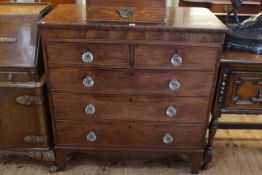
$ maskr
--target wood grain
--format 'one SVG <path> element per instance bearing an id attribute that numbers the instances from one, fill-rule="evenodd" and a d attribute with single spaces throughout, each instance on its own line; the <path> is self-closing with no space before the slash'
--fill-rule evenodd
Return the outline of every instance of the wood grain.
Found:
<path id="1" fill-rule="evenodd" d="M 50 81 L 50 86 L 54 92 L 56 90 L 67 92 L 78 93 L 93 93 L 118 94 L 158 94 L 176 96 L 208 96 L 211 94 L 212 82 L 214 74 L 213 72 L 175 71 L 167 71 L 135 70 L 137 71 L 129 70 L 113 70 L 93 69 L 70 67 L 52 67 L 49 69 Z M 169 82 L 174 79 L 178 80 L 182 86 L 178 90 L 174 91 L 169 88 Z M 94 86 L 90 88 L 85 87 L 83 84 L 83 79 L 87 76 L 91 76 L 94 80 Z"/>
<path id="2" fill-rule="evenodd" d="M 54 108 L 54 115 L 55 119 L 87 120 L 90 121 L 99 119 L 102 120 L 110 120 L 135 121 L 162 122 L 180 122 L 203 123 L 206 119 L 207 110 L 208 102 L 208 97 L 174 97 L 152 96 L 123 95 L 101 95 L 97 94 L 93 95 L 87 94 L 57 94 L 53 93 L 52 96 Z M 171 105 L 176 108 L 177 114 L 173 117 L 167 117 L 166 112 L 167 108 Z M 85 108 L 87 104 L 93 104 L 95 107 L 95 113 L 91 115 L 85 112 Z"/>
<path id="3" fill-rule="evenodd" d="M 61 43 L 57 42 L 55 43 L 50 43 L 46 45 L 47 50 L 48 62 L 51 64 L 57 64 L 80 65 L 84 65 L 90 67 L 104 66 L 119 67 L 128 67 L 129 63 L 130 55 L 130 48 L 128 45 L 116 44 L 105 44 L 83 43 Z M 85 63 L 81 60 L 82 56 L 85 52 L 89 52 L 92 53 L 93 57 L 93 61 L 90 63 Z"/>
<path id="4" fill-rule="evenodd" d="M 201 175 L 222 175 L 220 174 L 233 175 L 237 174 L 246 175 L 261 175 L 262 169 L 261 163 L 262 159 L 261 149 L 262 145 L 262 136 L 260 130 L 218 130 L 214 144 L 215 150 L 213 160 L 208 170 L 201 172 Z M 87 154 L 76 154 L 68 162 L 67 171 L 58 173 L 58 175 L 75 175 L 82 174 L 91 175 L 96 174 L 113 175 L 139 175 L 144 174 L 157 175 L 161 174 L 166 175 L 170 175 L 174 174 L 179 175 L 185 175 L 189 174 L 188 167 L 191 163 L 187 157 L 179 156 L 155 160 L 127 160 L 123 159 L 111 160 L 101 160 Z M 49 173 L 45 163 L 33 160 L 23 157 L 0 157 L 0 175 L 11 175 L 15 174 L 24 175 L 53 175 Z M 262 115 L 234 115 L 223 115 L 222 121 L 228 121 L 235 122 L 233 121 L 252 122 L 262 122 Z"/>
<path id="5" fill-rule="evenodd" d="M 132 148 L 139 149 L 143 148 L 147 150 L 150 149 L 176 149 L 185 150 L 192 149 L 196 150 L 200 149 L 203 145 L 202 140 L 203 135 L 202 135 L 205 125 L 187 124 L 168 124 L 150 123 L 128 122 L 109 122 L 99 120 L 91 122 L 87 121 L 64 121 L 56 120 L 56 134 L 57 140 L 56 144 L 59 146 L 74 146 L 79 147 L 83 146 L 101 148 L 106 148 L 117 147 L 122 149 L 125 148 Z M 172 135 L 174 139 L 173 143 L 167 144 L 163 143 L 163 138 L 166 133 L 168 133 Z M 88 141 L 85 136 L 91 131 L 95 131 L 97 139 L 93 142 Z M 186 139 L 190 136 L 190 140 Z"/>
<path id="6" fill-rule="evenodd" d="M 105 0 L 107 1 L 101 0 L 87 0 L 87 3 L 85 3 L 89 6 L 105 6 L 122 7 L 139 7 L 156 8 L 160 8 L 160 7 L 164 8 L 166 5 L 166 0 L 142 0 L 144 1 L 138 0 L 131 0 L 133 1 L 127 0 Z"/>

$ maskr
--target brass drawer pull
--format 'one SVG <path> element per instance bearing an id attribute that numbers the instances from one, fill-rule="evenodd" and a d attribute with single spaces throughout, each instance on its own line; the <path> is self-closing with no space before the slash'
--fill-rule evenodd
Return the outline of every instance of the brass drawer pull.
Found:
<path id="1" fill-rule="evenodd" d="M 171 64 L 176 67 L 178 67 L 182 64 L 183 60 L 184 59 L 180 56 L 176 54 L 171 58 Z"/>
<path id="2" fill-rule="evenodd" d="M 90 52 L 85 52 L 82 56 L 82 61 L 86 63 L 91 63 L 92 62 L 94 58 L 92 53 Z"/>
<path id="3" fill-rule="evenodd" d="M 95 106 L 92 104 L 88 104 L 85 108 L 85 112 L 90 115 L 94 114 L 95 112 Z"/>
<path id="4" fill-rule="evenodd" d="M 16 43 L 17 39 L 16 38 L 4 37 L 0 37 L 0 43 Z"/>
<path id="5" fill-rule="evenodd" d="M 84 78 L 83 82 L 84 86 L 89 88 L 93 86 L 94 86 L 94 81 L 92 77 L 90 76 L 88 76 Z"/>
<path id="6" fill-rule="evenodd" d="M 174 91 L 178 90 L 179 89 L 181 85 L 179 81 L 174 79 L 175 80 L 171 80 L 169 84 L 169 88 Z"/>
<path id="7" fill-rule="evenodd" d="M 176 108 L 172 106 L 169 106 L 166 111 L 166 115 L 169 117 L 173 117 L 176 116 L 177 112 Z"/>
<path id="8" fill-rule="evenodd" d="M 96 138 L 96 133 L 93 131 L 88 131 L 90 132 L 86 135 L 86 139 L 91 142 L 94 142 L 95 141 L 97 137 Z"/>
<path id="9" fill-rule="evenodd" d="M 135 11 L 135 9 L 133 8 L 118 8 L 117 11 L 120 16 L 124 18 L 126 18 L 132 16 Z"/>
<path id="10" fill-rule="evenodd" d="M 174 140 L 172 135 L 170 133 L 166 133 L 163 138 L 163 143 L 167 144 L 171 144 L 173 141 Z"/>

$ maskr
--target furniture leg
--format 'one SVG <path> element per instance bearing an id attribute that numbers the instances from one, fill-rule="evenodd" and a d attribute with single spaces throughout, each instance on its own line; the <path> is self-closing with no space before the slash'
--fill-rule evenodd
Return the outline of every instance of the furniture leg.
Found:
<path id="1" fill-rule="evenodd" d="M 194 154 L 190 156 L 191 162 L 191 173 L 194 174 L 198 174 L 201 167 L 202 159 L 203 161 L 202 153 L 200 154 Z"/>
<path id="2" fill-rule="evenodd" d="M 66 167 L 66 165 L 68 153 L 67 151 L 57 149 L 55 150 L 56 156 L 56 160 L 57 170 L 60 171 L 64 171 Z"/>
<path id="3" fill-rule="evenodd" d="M 207 144 L 205 148 L 204 155 L 204 163 L 202 167 L 202 169 L 206 170 L 208 168 L 208 164 L 212 161 L 213 153 L 213 143 L 218 127 L 218 121 L 219 115 L 212 115 L 212 117 L 211 121 L 209 125 L 209 129 L 208 140 Z"/>

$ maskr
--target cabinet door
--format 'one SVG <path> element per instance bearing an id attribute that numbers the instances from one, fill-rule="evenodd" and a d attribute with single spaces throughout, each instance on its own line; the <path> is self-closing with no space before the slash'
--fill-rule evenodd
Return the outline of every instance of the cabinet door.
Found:
<path id="1" fill-rule="evenodd" d="M 0 91 L 0 149 L 5 150 L 10 149 L 14 150 L 18 149 L 43 148 L 48 148 L 48 135 L 47 124 L 46 111 L 42 100 L 37 100 L 32 97 L 42 96 L 38 93 L 36 89 L 10 88 L 1 88 Z"/>
<path id="2" fill-rule="evenodd" d="M 228 89 L 227 98 L 226 104 L 227 108 L 244 109 L 261 109 L 262 107 L 262 72 L 242 71 L 232 71 L 231 73 L 229 85 Z"/>

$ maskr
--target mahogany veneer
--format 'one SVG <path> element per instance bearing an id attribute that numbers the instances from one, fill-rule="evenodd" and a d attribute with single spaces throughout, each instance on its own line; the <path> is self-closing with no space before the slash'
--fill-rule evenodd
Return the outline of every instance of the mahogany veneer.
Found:
<path id="1" fill-rule="evenodd" d="M 48 80 L 51 112 L 53 117 L 53 124 L 57 162 L 59 170 L 65 170 L 67 156 L 74 152 L 86 152 L 91 155 L 106 157 L 123 157 L 139 155 L 143 157 L 147 155 L 151 158 L 170 156 L 176 154 L 187 154 L 191 159 L 191 167 L 192 173 L 198 173 L 202 162 L 205 142 L 205 137 L 218 67 L 219 60 L 225 33 L 227 29 L 208 9 L 190 8 L 171 8 L 176 12 L 167 23 L 158 24 L 146 23 L 138 23 L 130 25 L 126 23 L 100 22 L 91 22 L 86 19 L 86 7 L 79 5 L 60 5 L 39 23 L 41 34 Z"/>

